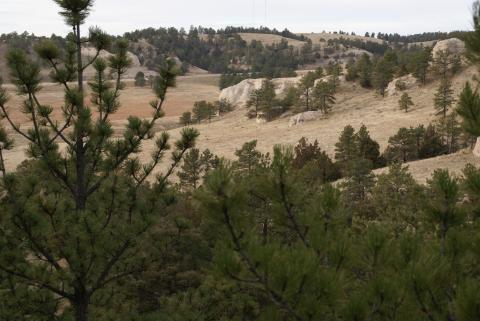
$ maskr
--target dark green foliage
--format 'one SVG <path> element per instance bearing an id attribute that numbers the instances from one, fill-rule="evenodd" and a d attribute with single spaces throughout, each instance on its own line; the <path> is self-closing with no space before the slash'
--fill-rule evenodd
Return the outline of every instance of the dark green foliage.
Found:
<path id="1" fill-rule="evenodd" d="M 480 136 L 480 98 L 477 90 L 474 91 L 468 81 L 459 97 L 458 105 L 456 111 L 462 118 L 462 126 L 465 132 L 471 135 L 476 137 Z"/>
<path id="2" fill-rule="evenodd" d="M 414 160 L 434 157 L 448 153 L 448 145 L 441 132 L 439 132 L 436 126 L 430 125 L 426 128 L 422 125 L 416 126 L 418 127 L 402 128 L 398 130 L 397 134 L 389 138 L 389 144 L 384 153 L 385 159 L 389 162 L 406 162 Z M 458 135 L 454 137 L 457 139 Z"/>
<path id="3" fill-rule="evenodd" d="M 30 143 L 27 152 L 28 160 L 13 173 L 6 173 L 3 152 L 12 146 L 4 130 L 0 130 L 1 190 L 0 206 L 2 210 L 0 246 L 0 294 L 10 298 L 1 300 L 10 311 L 16 298 L 22 306 L 17 313 L 40 320 L 53 320 L 52 311 L 59 317 L 69 320 L 86 321 L 91 319 L 118 318 L 114 306 L 125 296 L 117 290 L 121 285 L 145 274 L 158 259 L 148 249 L 154 228 L 170 204 L 168 179 L 188 150 L 194 146 L 198 133 L 195 129 L 183 129 L 180 138 L 171 148 L 168 134 L 162 133 L 155 138 L 153 130 L 156 121 L 163 116 L 162 108 L 168 89 L 175 85 L 176 65 L 168 59 L 159 69 L 153 85 L 156 100 L 151 103 L 152 113 L 149 121 L 130 116 L 122 136 L 115 136 L 109 119 L 120 107 L 119 98 L 123 85 L 121 80 L 131 62 L 127 55 L 127 43 L 120 38 L 115 44 L 115 54 L 107 60 L 97 59 L 98 53 L 108 45 L 107 37 L 97 29 L 91 29 L 89 38 L 82 39 L 79 27 L 88 15 L 93 2 L 82 0 L 58 0 L 63 15 L 74 30 L 66 50 L 55 49 L 53 43 L 43 43 L 36 46 L 36 51 L 52 69 L 51 78 L 65 89 L 63 119 L 52 118 L 53 108 L 42 104 L 38 96 L 40 89 L 39 66 L 20 50 L 11 50 L 7 57 L 11 77 L 23 102 L 21 110 L 30 121 L 30 129 L 24 130 L 16 125 L 9 114 L 6 104 L 8 100 L 4 89 L 0 89 L 0 114 L 14 131 Z M 146 183 L 168 149 L 173 148 L 169 170 Z M 82 73 L 91 64 L 97 75 L 88 85 L 91 89 L 91 107 L 85 103 L 85 86 Z M 153 140 L 151 158 L 144 163 L 140 162 L 138 155 L 145 140 Z M 98 51 L 94 58 L 85 62 L 81 60 L 81 48 L 87 41 Z M 107 81 L 107 74 L 112 75 L 114 81 Z M 60 143 L 66 146 L 62 152 Z"/>
<path id="4" fill-rule="evenodd" d="M 256 149 L 257 144 L 256 140 L 243 144 L 242 148 L 235 151 L 235 155 L 238 159 L 235 163 L 235 168 L 239 171 L 248 173 L 252 171 L 258 167 L 265 166 L 267 163 L 269 158 L 268 154 L 264 155 Z"/>
<path id="5" fill-rule="evenodd" d="M 218 166 L 219 162 L 218 157 L 212 154 L 208 149 L 200 153 L 200 150 L 196 148 L 193 148 L 186 153 L 180 170 L 177 174 L 180 180 L 181 187 L 187 190 L 193 190 L 197 188 L 201 182 L 201 180 L 206 173 Z"/>
<path id="6" fill-rule="evenodd" d="M 317 140 L 312 143 L 308 143 L 307 139 L 303 137 L 294 148 L 294 157 L 292 161 L 292 167 L 303 171 L 304 176 L 308 178 L 311 182 L 322 183 L 334 181 L 340 178 L 340 171 L 338 165 L 334 163 L 330 158 L 319 146 Z"/>
<path id="7" fill-rule="evenodd" d="M 180 124 L 184 126 L 188 126 L 188 125 L 192 124 L 192 113 L 188 111 L 183 113 L 179 120 Z"/>
<path id="8" fill-rule="evenodd" d="M 411 98 L 407 93 L 403 93 L 399 101 L 398 102 L 400 109 L 405 110 L 403 111 L 408 112 L 408 109 L 412 106 L 414 106 L 414 104 Z"/>
<path id="9" fill-rule="evenodd" d="M 324 114 L 328 114 L 331 111 L 332 107 L 335 103 L 335 97 L 334 93 L 335 91 L 333 85 L 324 81 L 319 81 L 315 86 L 312 93 L 312 104 L 314 109 L 319 110 Z"/>
<path id="10" fill-rule="evenodd" d="M 357 61 L 355 69 L 356 69 L 359 81 L 361 86 L 365 88 L 371 88 L 372 86 L 372 78 L 373 66 L 369 56 L 365 54 Z"/>
<path id="11" fill-rule="evenodd" d="M 444 119 L 447 115 L 448 111 L 455 101 L 455 99 L 453 96 L 454 93 L 452 88 L 452 84 L 449 78 L 441 81 L 434 98 L 434 106 L 437 111 L 437 115 L 441 115 Z"/>
<path id="12" fill-rule="evenodd" d="M 140 87 L 144 87 L 146 84 L 145 74 L 142 72 L 140 71 L 136 74 L 135 79 L 135 83 L 134 81 L 135 86 Z"/>
<path id="13" fill-rule="evenodd" d="M 303 111 L 308 111 L 313 110 L 313 101 L 312 92 L 316 81 L 321 75 L 317 72 L 309 72 L 303 76 L 298 86 L 299 94 L 299 98 L 297 102 L 299 109 Z"/>
<path id="14" fill-rule="evenodd" d="M 234 107 L 232 103 L 228 100 L 224 98 L 220 100 L 215 102 L 216 107 L 215 108 L 218 112 L 220 116 L 223 114 L 230 112 L 234 110 Z"/>
<path id="15" fill-rule="evenodd" d="M 196 122 L 200 122 L 204 120 L 206 120 L 211 121 L 211 120 L 215 115 L 217 110 L 215 104 L 205 101 L 197 101 L 199 102 L 195 102 L 192 111 L 193 120 Z"/>
<path id="16" fill-rule="evenodd" d="M 349 59 L 346 66 L 346 73 L 345 77 L 346 81 L 354 81 L 356 80 L 358 76 L 355 62 L 352 57 L 352 59 Z"/>
<path id="17" fill-rule="evenodd" d="M 374 87 L 383 98 L 385 95 L 385 91 L 389 83 L 393 80 L 395 62 L 389 60 L 387 55 L 376 62 L 372 77 L 372 83 Z"/>
<path id="18" fill-rule="evenodd" d="M 276 96 L 275 87 L 272 81 L 266 78 L 262 83 L 261 87 L 252 91 L 247 102 L 247 108 L 249 108 L 247 115 L 250 118 L 263 118 L 267 120 L 271 120 L 280 114 L 284 110 L 277 107 L 277 101 Z"/>
<path id="19" fill-rule="evenodd" d="M 428 72 L 429 68 L 429 64 L 432 59 L 431 49 L 426 48 L 426 49 L 420 51 L 415 54 L 412 61 L 412 66 L 413 74 L 422 84 L 426 84 Z"/>
<path id="20" fill-rule="evenodd" d="M 362 125 L 357 134 L 352 126 L 348 125 L 344 129 L 340 135 L 339 140 L 335 145 L 335 159 L 343 171 L 344 175 L 348 172 L 348 168 L 354 163 L 362 159 L 370 163 L 370 168 L 378 168 L 384 166 L 385 162 L 380 154 L 379 148 L 379 144 L 371 138 L 367 129 L 366 126 Z"/>

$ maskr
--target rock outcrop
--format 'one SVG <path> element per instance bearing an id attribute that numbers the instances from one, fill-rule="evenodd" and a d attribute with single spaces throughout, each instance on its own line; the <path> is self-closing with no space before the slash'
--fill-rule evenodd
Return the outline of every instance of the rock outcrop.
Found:
<path id="1" fill-rule="evenodd" d="M 255 90 L 261 88 L 264 79 L 246 79 L 236 85 L 223 89 L 220 94 L 219 100 L 226 99 L 231 102 L 234 106 L 239 107 L 245 107 L 249 98 L 250 94 Z M 301 77 L 293 77 L 291 78 L 279 78 L 271 80 L 275 86 L 276 95 L 280 95 L 286 91 L 290 87 L 297 85 Z"/>
<path id="2" fill-rule="evenodd" d="M 401 94 L 402 90 L 407 90 L 415 88 L 418 86 L 418 81 L 413 75 L 409 74 L 410 75 L 403 76 L 395 79 L 390 82 L 386 90 L 386 95 L 389 96 L 395 96 Z M 401 86 L 397 86 L 397 82 L 402 84 Z M 399 88 L 399 87 L 403 87 L 404 88 Z"/>
<path id="3" fill-rule="evenodd" d="M 478 137 L 477 140 L 475 147 L 473 151 L 473 155 L 478 158 L 480 158 L 480 137 Z"/>
<path id="4" fill-rule="evenodd" d="M 461 40 L 457 38 L 449 38 L 451 39 L 442 40 L 437 42 L 432 51 L 432 54 L 434 58 L 437 56 L 438 52 L 443 51 L 447 51 L 455 55 L 461 55 L 465 53 L 465 43 Z"/>
<path id="5" fill-rule="evenodd" d="M 309 111 L 301 113 L 295 115 L 290 118 L 289 123 L 289 127 L 293 127 L 294 126 L 299 125 L 305 122 L 315 120 L 322 116 L 322 113 L 319 111 Z"/>

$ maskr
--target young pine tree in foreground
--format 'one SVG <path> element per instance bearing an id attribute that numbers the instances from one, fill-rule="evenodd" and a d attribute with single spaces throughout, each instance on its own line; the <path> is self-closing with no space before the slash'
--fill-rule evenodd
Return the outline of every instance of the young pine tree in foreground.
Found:
<path id="1" fill-rule="evenodd" d="M 148 121 L 130 116 L 123 137 L 115 138 L 110 118 L 120 107 L 119 96 L 123 87 L 122 78 L 130 64 L 127 53 L 128 43 L 123 40 L 117 41 L 114 55 L 107 60 L 98 58 L 100 51 L 109 47 L 110 38 L 97 28 L 90 29 L 89 37 L 82 37 L 81 29 L 93 6 L 93 0 L 56 0 L 67 23 L 73 30 L 65 51 L 59 49 L 49 40 L 39 43 L 35 48 L 37 53 L 52 69 L 52 80 L 64 88 L 63 123 L 53 113 L 53 108 L 40 101 L 40 66 L 19 50 L 11 50 L 7 56 L 11 77 L 23 102 L 22 112 L 29 118 L 31 126 L 28 130 L 19 127 L 12 118 L 4 89 L 0 91 L 0 115 L 18 135 L 29 142 L 28 159 L 15 173 L 7 173 L 5 166 L 5 152 L 11 145 L 4 131 L 0 131 L 1 195 L 2 220 L 0 243 L 0 273 L 14 286 L 1 288 L 2 296 L 18 299 L 17 306 L 36 305 L 37 312 L 49 307 L 44 298 L 51 297 L 50 303 L 59 304 L 54 314 L 66 319 L 81 321 L 109 317 L 115 318 L 115 310 L 111 308 L 121 296 L 114 288 L 128 279 L 142 275 L 157 259 L 145 250 L 153 228 L 167 205 L 163 196 L 168 188 L 168 179 L 187 151 L 194 146 L 198 131 L 184 128 L 180 140 L 174 144 L 171 163 L 166 173 L 150 178 L 170 147 L 169 134 L 163 133 L 156 138 L 153 131 L 156 121 L 163 116 L 162 108 L 168 89 L 175 85 L 176 66 L 171 60 L 160 66 L 153 86 L 157 99 L 151 103 L 152 117 Z M 143 142 L 153 138 L 154 142 L 150 161 L 142 164 L 138 157 Z M 95 79 L 89 83 L 92 94 L 91 105 L 87 104 L 84 71 L 91 65 L 96 73 Z M 98 52 L 90 61 L 82 60 L 81 48 L 88 42 Z M 111 74 L 115 79 L 109 82 L 106 74 Z"/>

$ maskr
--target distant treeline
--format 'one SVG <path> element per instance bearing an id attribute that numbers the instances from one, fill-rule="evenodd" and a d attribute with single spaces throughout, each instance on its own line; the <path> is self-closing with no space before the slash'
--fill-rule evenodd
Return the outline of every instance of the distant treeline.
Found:
<path id="1" fill-rule="evenodd" d="M 403 36 L 397 33 L 393 34 L 379 33 L 377 34 L 377 38 L 390 42 L 399 42 L 406 43 L 421 42 L 432 41 L 443 40 L 451 38 L 458 38 L 465 41 L 466 36 L 471 32 L 467 31 L 454 31 L 452 32 L 427 32 L 419 34 L 407 35 Z"/>

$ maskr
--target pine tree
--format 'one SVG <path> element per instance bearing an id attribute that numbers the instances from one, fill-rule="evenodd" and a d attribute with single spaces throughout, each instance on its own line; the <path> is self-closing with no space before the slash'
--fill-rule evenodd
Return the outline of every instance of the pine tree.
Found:
<path id="1" fill-rule="evenodd" d="M 444 119 L 447 115 L 447 112 L 454 102 L 452 85 L 450 79 L 446 79 L 441 81 L 434 98 L 434 104 L 437 111 L 437 115 L 441 115 Z"/>
<path id="2" fill-rule="evenodd" d="M 355 135 L 356 145 L 356 149 L 357 149 L 356 153 L 359 158 L 365 159 L 371 161 L 373 168 L 377 168 L 385 166 L 384 161 L 380 154 L 380 147 L 378 143 L 370 137 L 370 134 L 366 126 L 362 124 L 362 125 L 358 131 Z"/>
<path id="3" fill-rule="evenodd" d="M 186 153 L 180 170 L 177 174 L 180 180 L 180 185 L 184 188 L 188 190 L 195 190 L 199 185 L 199 183 L 202 177 L 203 170 L 203 166 L 201 158 L 199 149 L 193 148 Z"/>
<path id="4" fill-rule="evenodd" d="M 432 56 L 431 51 L 429 48 L 425 48 L 425 49 L 421 51 L 414 56 L 413 63 L 413 75 L 422 83 L 420 84 L 425 84 L 427 80 L 428 71 L 430 66 L 430 61 L 432 60 Z"/>
<path id="5" fill-rule="evenodd" d="M 467 82 L 459 98 L 458 105 L 456 111 L 462 118 L 462 126 L 465 132 L 475 137 L 480 137 L 480 97 L 477 90 L 473 90 L 469 82 Z"/>
<path id="6" fill-rule="evenodd" d="M 188 126 L 188 125 L 192 124 L 192 113 L 188 111 L 183 113 L 179 120 L 180 124 L 184 126 Z"/>
<path id="7" fill-rule="evenodd" d="M 365 54 L 357 61 L 356 66 L 356 68 L 361 86 L 365 88 L 371 88 L 372 86 L 372 74 L 373 68 L 372 63 L 369 56 Z"/>
<path id="8" fill-rule="evenodd" d="M 348 60 L 346 67 L 346 71 L 345 80 L 348 81 L 355 81 L 357 78 L 358 77 L 356 67 L 355 60 L 352 58 Z"/>
<path id="9" fill-rule="evenodd" d="M 426 212 L 430 221 L 436 225 L 436 229 L 440 242 L 440 251 L 441 255 L 445 255 L 446 245 L 446 238 L 449 231 L 454 227 L 462 223 L 464 218 L 464 214 L 458 206 L 460 198 L 460 187 L 457 179 L 451 176 L 448 170 L 435 170 L 435 171 L 431 179 L 427 181 L 429 187 L 426 208 Z"/>
<path id="10" fill-rule="evenodd" d="M 140 87 L 144 87 L 146 84 L 145 74 L 142 72 L 140 71 L 136 73 L 135 80 L 134 82 L 135 86 Z"/>
<path id="11" fill-rule="evenodd" d="M 312 110 L 313 106 L 312 105 L 312 90 L 314 86 L 317 75 L 313 72 L 308 72 L 300 81 L 300 83 L 298 87 L 300 92 L 299 107 L 304 111 L 308 111 Z"/>
<path id="12" fill-rule="evenodd" d="M 249 98 L 246 105 L 249 110 L 247 114 L 249 118 L 257 118 L 259 114 L 260 110 L 260 106 L 263 93 L 262 93 L 261 89 L 255 89 L 250 93 Z"/>
<path id="13" fill-rule="evenodd" d="M 156 138 L 150 163 L 141 164 L 137 156 L 144 141 L 154 138 L 153 127 L 162 114 L 162 108 L 168 89 L 175 85 L 176 65 L 170 59 L 160 66 L 154 87 L 157 99 L 151 103 L 152 115 L 151 120 L 143 120 L 133 116 L 129 118 L 123 137 L 115 138 L 109 118 L 120 106 L 118 98 L 123 86 L 121 80 L 130 63 L 127 53 L 128 43 L 122 39 L 117 41 L 114 55 L 107 60 L 97 58 L 100 51 L 109 47 L 110 38 L 98 28 L 92 28 L 88 37 L 82 37 L 81 29 L 93 6 L 93 0 L 54 0 L 61 8 L 61 14 L 74 32 L 68 37 L 67 49 L 63 52 L 49 39 L 35 46 L 36 53 L 52 68 L 52 80 L 64 88 L 65 96 L 63 123 L 53 117 L 53 108 L 40 103 L 40 67 L 19 49 L 10 51 L 7 58 L 11 76 L 24 103 L 22 111 L 31 120 L 31 129 L 25 131 L 13 121 L 7 107 L 7 97 L 0 93 L 0 105 L 1 115 L 13 130 L 29 142 L 28 161 L 14 173 L 6 173 L 3 153 L 10 145 L 6 137 L 1 137 L 2 171 L 1 183 L 3 191 L 0 206 L 2 210 L 2 234 L 0 238 L 0 274 L 9 276 L 20 292 L 27 287 L 36 301 L 29 301 L 30 305 L 37 305 L 37 312 L 47 306 L 41 298 L 54 297 L 54 302 L 66 307 L 63 317 L 80 321 L 99 318 L 99 310 L 109 308 L 122 296 L 115 289 L 119 282 L 124 282 L 127 278 L 141 276 L 156 259 L 150 256 L 145 246 L 153 227 L 164 210 L 161 199 L 168 185 L 168 178 L 178 165 L 186 152 L 194 145 L 198 132 L 192 129 L 183 130 L 172 154 L 172 162 L 167 172 L 148 184 L 146 182 L 169 148 L 169 137 L 165 132 Z M 85 103 L 84 70 L 91 65 L 96 70 L 96 77 L 90 84 L 92 95 L 92 108 Z M 81 49 L 88 42 L 98 53 L 89 61 L 82 60 Z M 105 76 L 107 71 L 116 79 L 110 83 Z M 63 153 L 59 147 L 60 142 L 67 147 Z M 116 312 L 111 308 L 108 312 L 113 316 Z"/>
<path id="14" fill-rule="evenodd" d="M 400 109 L 406 111 L 404 112 L 408 112 L 408 109 L 412 106 L 414 106 L 414 104 L 411 98 L 408 94 L 409 93 L 403 93 L 399 101 L 398 102 Z"/>
<path id="15" fill-rule="evenodd" d="M 385 97 L 385 93 L 386 89 L 393 78 L 393 66 L 386 58 L 382 58 L 376 63 L 373 74 L 372 81 L 374 87 L 382 97 Z"/>
<path id="16" fill-rule="evenodd" d="M 323 81 L 319 81 L 315 87 L 312 94 L 312 104 L 315 109 L 322 111 L 323 115 L 329 113 L 332 108 L 333 104 L 335 104 L 335 98 L 334 91 L 331 84 Z"/>
<path id="17" fill-rule="evenodd" d="M 353 161 L 357 156 L 357 147 L 356 142 L 355 131 L 353 127 L 348 124 L 343 130 L 340 135 L 339 140 L 335 145 L 335 160 L 339 163 L 342 168 L 346 168 L 349 162 Z"/>

